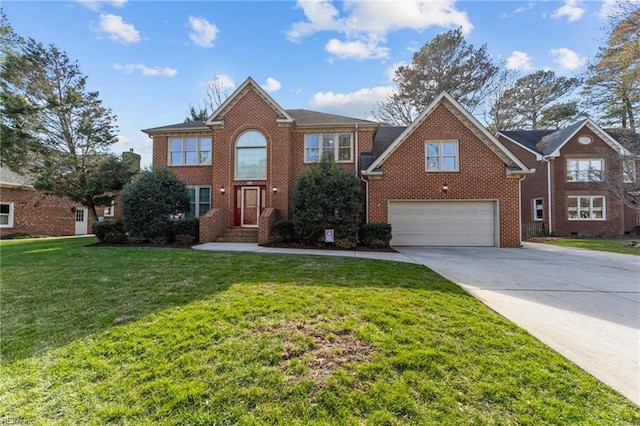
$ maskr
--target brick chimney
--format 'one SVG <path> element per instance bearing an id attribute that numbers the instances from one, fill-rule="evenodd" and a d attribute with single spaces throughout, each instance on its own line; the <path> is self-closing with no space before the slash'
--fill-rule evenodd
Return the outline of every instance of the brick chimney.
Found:
<path id="1" fill-rule="evenodd" d="M 129 148 L 131 149 L 122 153 L 122 158 L 123 160 L 127 159 L 131 162 L 132 166 L 136 171 L 140 171 L 141 160 L 141 156 L 138 154 L 134 153 L 133 148 Z"/>

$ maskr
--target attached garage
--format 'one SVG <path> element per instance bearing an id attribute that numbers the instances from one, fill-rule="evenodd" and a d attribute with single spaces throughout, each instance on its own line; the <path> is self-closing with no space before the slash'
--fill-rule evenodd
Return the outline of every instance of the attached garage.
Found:
<path id="1" fill-rule="evenodd" d="M 388 219 L 392 227 L 392 237 L 391 244 L 397 246 L 415 246 L 419 245 L 436 246 L 499 246 L 497 204 L 495 200 L 465 201 L 452 201 L 389 201 L 388 212 Z"/>

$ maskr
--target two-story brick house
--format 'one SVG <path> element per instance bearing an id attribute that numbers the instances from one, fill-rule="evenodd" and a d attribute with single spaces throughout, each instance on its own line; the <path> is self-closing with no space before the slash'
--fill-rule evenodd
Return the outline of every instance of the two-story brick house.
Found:
<path id="1" fill-rule="evenodd" d="M 498 138 L 528 166 L 537 170 L 522 183 L 521 219 L 525 227 L 560 236 L 619 236 L 637 233 L 639 208 L 633 206 L 633 200 L 627 193 L 636 186 L 636 170 L 638 157 L 621 145 L 615 137 L 603 129 L 589 118 L 559 130 L 498 131 Z"/>
<path id="2" fill-rule="evenodd" d="M 393 229 L 392 244 L 473 245 L 516 247 L 520 245 L 519 200 L 520 180 L 531 171 L 447 94 L 442 94 L 407 128 L 392 128 L 370 121 L 299 109 L 283 110 L 253 79 L 249 78 L 205 121 L 181 123 L 142 130 L 153 138 L 153 165 L 167 167 L 189 186 L 192 206 L 188 214 L 201 217 L 201 242 L 218 240 L 222 235 L 246 229 L 259 229 L 257 240 L 264 242 L 268 236 L 270 226 L 276 218 L 291 218 L 291 200 L 299 174 L 327 156 L 361 179 L 366 193 L 366 215 L 368 221 L 391 222 Z"/>

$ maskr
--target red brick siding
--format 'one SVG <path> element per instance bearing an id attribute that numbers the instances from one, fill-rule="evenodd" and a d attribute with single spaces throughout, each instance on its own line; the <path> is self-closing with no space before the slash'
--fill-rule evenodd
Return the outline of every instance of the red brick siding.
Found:
<path id="1" fill-rule="evenodd" d="M 13 228 L 0 228 L 0 235 L 6 235 L 20 232 L 52 236 L 67 236 L 75 234 L 75 214 L 71 209 L 75 207 L 83 207 L 78 204 L 66 199 L 53 196 L 48 196 L 36 190 L 25 188 L 0 188 L 0 201 L 8 203 L 14 203 L 14 215 Z M 88 211 L 88 226 L 87 231 L 90 235 L 93 221 Z"/>
<path id="2" fill-rule="evenodd" d="M 501 247 L 520 247 L 519 198 L 519 182 L 517 178 L 507 178 L 505 164 L 457 118 L 444 106 L 440 105 L 431 114 L 399 147 L 382 165 L 384 175 L 379 179 L 371 179 L 369 186 L 369 221 L 374 222 L 387 222 L 388 200 L 498 200 L 499 204 L 500 230 L 499 243 Z M 425 141 L 454 140 L 459 141 L 459 172 L 425 172 Z M 449 189 L 446 195 L 442 193 L 442 186 L 446 181 Z"/>
<path id="3" fill-rule="evenodd" d="M 543 223 L 548 226 L 548 216 L 547 195 L 548 191 L 547 180 L 547 164 L 544 162 L 539 162 L 534 154 L 505 138 L 500 135 L 499 139 L 508 149 L 528 167 L 536 170 L 534 174 L 527 175 L 521 185 L 521 220 L 523 224 L 534 222 L 533 200 L 539 198 L 543 198 Z"/>
<path id="4" fill-rule="evenodd" d="M 553 230 L 557 235 L 564 236 L 576 235 L 581 236 L 620 236 L 627 232 L 634 232 L 632 222 L 633 212 L 624 207 L 624 203 L 610 191 L 605 183 L 583 182 L 567 182 L 567 159 L 578 158 L 603 158 L 605 162 L 605 179 L 611 182 L 622 180 L 622 171 L 618 162 L 611 157 L 616 154 L 607 144 L 588 128 L 584 128 L 562 147 L 560 156 L 552 161 L 552 186 Z M 567 196 L 604 195 L 606 199 L 606 221 L 569 221 L 567 214 Z M 578 138 L 584 135 L 591 136 L 593 142 L 587 146 L 577 143 Z"/>

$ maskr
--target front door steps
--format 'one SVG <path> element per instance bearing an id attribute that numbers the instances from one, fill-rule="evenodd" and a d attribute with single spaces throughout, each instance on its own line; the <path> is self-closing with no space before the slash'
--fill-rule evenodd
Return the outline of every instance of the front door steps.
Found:
<path id="1" fill-rule="evenodd" d="M 258 228 L 239 228 L 230 228 L 222 230 L 219 235 L 216 239 L 216 242 L 249 243 L 258 243 Z"/>

